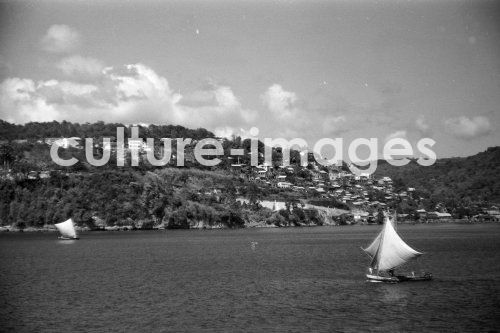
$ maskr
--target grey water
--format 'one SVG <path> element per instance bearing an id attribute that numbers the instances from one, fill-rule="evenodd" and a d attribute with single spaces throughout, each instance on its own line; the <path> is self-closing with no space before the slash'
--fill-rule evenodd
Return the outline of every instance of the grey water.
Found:
<path id="1" fill-rule="evenodd" d="M 427 332 L 480 332 L 497 331 L 499 326 L 500 294 L 500 224 L 461 225 L 453 224 L 434 225 L 399 225 L 398 231 L 407 243 L 426 253 L 407 269 L 431 271 L 435 277 L 434 281 L 393 284 L 367 283 L 364 275 L 370 260 L 359 248 L 369 244 L 379 231 L 380 226 L 361 226 L 223 230 L 180 230 L 129 232 L 90 232 L 81 234 L 81 239 L 76 241 L 60 241 L 55 233 L 5 233 L 0 235 L 0 330 L 8 332 L 187 332 L 211 331 L 244 332 L 272 331 L 277 332 L 356 332 L 360 331 Z"/>

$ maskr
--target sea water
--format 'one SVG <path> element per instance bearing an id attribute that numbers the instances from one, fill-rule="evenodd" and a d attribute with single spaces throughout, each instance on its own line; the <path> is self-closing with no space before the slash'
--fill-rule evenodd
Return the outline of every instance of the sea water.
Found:
<path id="1" fill-rule="evenodd" d="M 473 332 L 498 330 L 500 304 L 500 224 L 461 225 L 453 224 L 434 225 L 399 225 L 398 231 L 407 243 L 426 254 L 406 269 L 433 272 L 434 281 L 393 284 L 366 283 L 365 275 L 370 259 L 359 248 L 369 244 L 379 231 L 381 226 L 362 226 L 221 230 L 184 230 L 82 233 L 80 241 L 58 241 L 56 233 L 0 233 L 0 331 L 24 332 L 197 332 L 202 331 L 255 332 L 261 331 L 286 332 L 347 332 L 370 331 L 396 332 L 463 331 Z"/>

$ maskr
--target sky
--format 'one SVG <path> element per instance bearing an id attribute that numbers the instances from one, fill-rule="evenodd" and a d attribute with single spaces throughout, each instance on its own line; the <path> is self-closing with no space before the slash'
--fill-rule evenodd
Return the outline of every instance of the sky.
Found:
<path id="1" fill-rule="evenodd" d="M 174 124 L 193 128 L 204 127 L 220 136 L 247 135 L 252 127 L 259 128 L 259 137 L 304 138 L 311 146 L 321 138 L 342 138 L 346 146 L 356 138 L 377 138 L 381 149 L 388 139 L 396 137 L 406 138 L 415 147 L 418 140 L 427 136 L 437 142 L 433 148 L 438 157 L 470 156 L 500 143 L 500 1 L 236 1 L 189 1 L 0 1 L 0 119 L 20 124 L 32 121 L 112 122 L 153 124 Z"/>

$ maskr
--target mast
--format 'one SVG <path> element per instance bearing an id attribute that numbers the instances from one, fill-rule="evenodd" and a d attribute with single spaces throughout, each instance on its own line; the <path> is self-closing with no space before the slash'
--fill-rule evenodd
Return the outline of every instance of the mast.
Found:
<path id="1" fill-rule="evenodd" d="M 381 249 L 383 248 L 384 237 L 385 235 L 385 231 L 387 227 L 387 224 L 391 223 L 388 217 L 386 217 L 386 218 L 383 229 L 379 235 L 380 239 L 379 241 L 379 245 L 370 266 L 376 270 L 377 272 L 379 269 L 379 265 L 381 253 Z"/>

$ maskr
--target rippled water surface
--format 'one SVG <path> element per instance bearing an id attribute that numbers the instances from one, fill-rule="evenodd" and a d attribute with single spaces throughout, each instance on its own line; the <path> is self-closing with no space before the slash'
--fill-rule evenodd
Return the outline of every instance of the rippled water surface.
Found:
<path id="1" fill-rule="evenodd" d="M 398 231 L 410 245 L 427 253 L 411 268 L 432 271 L 435 281 L 394 284 L 366 283 L 364 276 L 369 260 L 359 247 L 367 245 L 379 230 L 378 226 L 319 227 L 311 228 L 228 230 L 179 230 L 151 232 L 85 232 L 78 241 L 60 241 L 55 234 L 4 233 L 0 235 L 0 326 L 2 331 L 41 332 L 74 332 L 249 331 L 291 331 L 295 332 L 316 331 L 411 331 L 418 332 L 441 331 L 495 331 L 499 328 L 500 292 L 500 225 L 409 225 L 399 226 Z"/>

